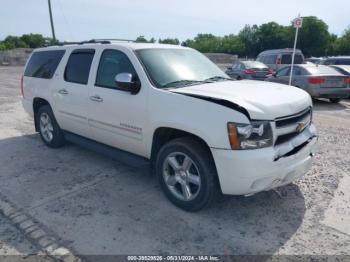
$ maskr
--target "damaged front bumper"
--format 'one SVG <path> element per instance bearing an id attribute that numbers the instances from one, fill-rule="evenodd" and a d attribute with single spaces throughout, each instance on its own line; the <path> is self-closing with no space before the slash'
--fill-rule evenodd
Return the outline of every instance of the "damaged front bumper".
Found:
<path id="1" fill-rule="evenodd" d="M 238 195 L 249 195 L 291 183 L 291 182 L 300 178 L 310 170 L 312 164 L 313 156 L 316 150 L 317 135 L 315 127 L 311 124 L 300 134 L 287 142 L 274 147 L 252 150 L 244 150 L 236 151 L 211 148 L 217 170 L 222 192 L 225 194 Z"/>

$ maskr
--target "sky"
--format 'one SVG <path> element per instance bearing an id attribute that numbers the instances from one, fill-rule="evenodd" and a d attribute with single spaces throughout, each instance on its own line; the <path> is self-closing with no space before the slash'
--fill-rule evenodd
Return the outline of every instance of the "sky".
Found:
<path id="1" fill-rule="evenodd" d="M 350 0 L 296 0 L 292 1 L 280 0 L 247 0 L 243 1 L 233 0 L 84 0 L 51 0 L 56 36 L 60 41 L 78 41 L 96 38 L 113 38 L 134 39 L 138 36 L 143 35 L 147 38 L 178 38 L 182 41 L 193 37 L 199 33 L 210 33 L 220 36 L 232 33 L 236 34 L 247 24 L 260 24 L 273 21 L 283 25 L 288 25 L 299 13 L 303 16 L 316 16 L 324 20 L 329 26 L 330 33 L 341 35 L 350 25 L 349 13 L 350 7 Z M 27 33 L 39 33 L 45 36 L 51 36 L 47 0 L 0 0 L 0 39 L 4 39 L 8 35 L 21 35 Z"/>

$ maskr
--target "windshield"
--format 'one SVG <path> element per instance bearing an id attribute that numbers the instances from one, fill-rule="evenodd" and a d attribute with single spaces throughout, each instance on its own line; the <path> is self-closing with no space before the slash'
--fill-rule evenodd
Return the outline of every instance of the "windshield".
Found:
<path id="1" fill-rule="evenodd" d="M 192 49 L 143 49 L 135 51 L 143 64 L 148 74 L 155 85 L 159 88 L 175 88 L 204 83 L 229 80 L 230 79 L 225 73 L 206 57 L 200 53 Z"/>

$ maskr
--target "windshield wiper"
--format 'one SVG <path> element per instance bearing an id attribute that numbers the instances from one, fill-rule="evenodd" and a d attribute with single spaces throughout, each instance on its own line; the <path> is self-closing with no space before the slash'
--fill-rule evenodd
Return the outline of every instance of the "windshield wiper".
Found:
<path id="1" fill-rule="evenodd" d="M 192 80 L 180 80 L 176 81 L 170 82 L 164 85 L 163 84 L 163 88 L 178 88 L 186 86 L 194 85 L 204 83 L 206 83 L 206 81 Z"/>
<path id="2" fill-rule="evenodd" d="M 213 76 L 215 77 L 210 77 L 210 78 L 203 80 L 206 82 L 211 82 L 224 81 L 228 81 L 233 79 L 221 76 Z"/>

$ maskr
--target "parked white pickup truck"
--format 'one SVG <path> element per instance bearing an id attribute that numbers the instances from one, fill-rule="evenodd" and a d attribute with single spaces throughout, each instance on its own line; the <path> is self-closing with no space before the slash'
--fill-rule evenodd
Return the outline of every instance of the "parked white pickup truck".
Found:
<path id="1" fill-rule="evenodd" d="M 77 138 L 81 142 L 102 144 L 114 149 L 117 154 L 127 154 L 151 161 L 153 168 L 166 195 L 176 206 L 190 211 L 199 210 L 211 202 L 216 194 L 248 195 L 288 184 L 304 175 L 310 169 L 317 139 L 315 127 L 312 123 L 312 101 L 309 95 L 301 89 L 279 84 L 253 81 L 234 81 L 203 55 L 192 49 L 178 46 L 95 40 L 79 44 L 48 47 L 35 50 L 26 65 L 22 82 L 23 105 L 26 111 L 34 117 L 35 127 L 45 144 L 54 148 L 63 146 L 66 140 Z"/>

